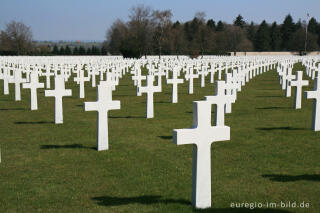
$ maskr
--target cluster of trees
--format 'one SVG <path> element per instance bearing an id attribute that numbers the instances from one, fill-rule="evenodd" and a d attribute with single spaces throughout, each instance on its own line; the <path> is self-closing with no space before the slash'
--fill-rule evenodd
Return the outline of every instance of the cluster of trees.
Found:
<path id="1" fill-rule="evenodd" d="M 107 52 L 105 47 L 103 46 L 100 48 L 93 45 L 91 48 L 85 48 L 82 46 L 71 48 L 67 45 L 65 47 L 61 46 L 59 49 L 57 45 L 54 45 L 51 52 L 49 53 L 52 55 L 107 55 Z"/>
<path id="2" fill-rule="evenodd" d="M 119 19 L 115 21 L 106 34 L 106 39 L 103 44 L 102 48 L 94 46 L 90 48 L 85 48 L 81 46 L 69 48 L 69 46 L 53 47 L 46 45 L 37 45 L 33 40 L 31 28 L 20 22 L 13 21 L 6 25 L 6 29 L 0 32 L 0 54 L 6 55 L 105 55 L 109 53 L 116 55 L 120 54 L 126 57 L 140 57 L 144 55 L 173 55 L 180 54 L 193 56 L 215 54 L 226 54 L 227 52 L 246 51 L 298 51 L 302 52 L 306 49 L 308 51 L 319 50 L 320 42 L 320 25 L 315 18 L 311 18 L 308 23 L 299 21 L 294 22 L 290 14 L 285 17 L 283 23 L 279 24 L 275 22 L 269 24 L 264 20 L 260 24 L 250 23 L 246 23 L 241 15 L 237 16 L 231 25 L 221 21 L 216 22 L 212 19 L 206 20 L 204 12 L 198 12 L 192 20 L 183 23 L 178 21 L 172 22 L 172 12 L 169 10 L 152 10 L 148 7 L 142 5 L 138 5 L 130 10 L 129 21 L 125 22 Z"/>
<path id="3" fill-rule="evenodd" d="M 148 7 L 140 5 L 130 10 L 129 21 L 125 22 L 119 19 L 115 21 L 109 30 L 107 31 L 105 43 L 108 52 L 112 54 L 121 54 L 127 57 L 138 57 L 148 54 L 164 54 L 168 55 L 175 54 L 184 54 L 194 56 L 209 54 L 223 54 L 227 52 L 242 51 L 304 51 L 305 47 L 306 29 L 306 23 L 300 20 L 295 23 L 290 14 L 285 17 L 283 23 L 279 24 L 275 22 L 269 24 L 264 20 L 260 24 L 250 23 L 246 23 L 241 15 L 238 15 L 232 24 L 228 24 L 220 20 L 216 23 L 213 19 L 205 20 L 205 14 L 202 12 L 197 13 L 193 19 L 184 23 L 177 21 L 174 24 L 171 20 L 172 16 L 171 10 L 152 10 Z M 320 25 L 313 17 L 308 21 L 307 46 L 307 51 L 318 50 L 320 45 Z"/>
<path id="4" fill-rule="evenodd" d="M 5 30 L 0 32 L 0 52 L 1 54 L 12 55 L 24 55 L 29 53 L 33 46 L 33 37 L 32 32 L 30 27 L 28 27 L 21 22 L 17 22 L 13 21 L 6 25 L 6 29 Z"/>

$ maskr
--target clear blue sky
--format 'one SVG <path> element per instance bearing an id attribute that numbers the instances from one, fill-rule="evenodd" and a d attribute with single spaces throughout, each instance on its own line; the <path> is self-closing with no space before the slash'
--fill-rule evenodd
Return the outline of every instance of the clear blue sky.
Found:
<path id="1" fill-rule="evenodd" d="M 231 23 L 238 14 L 241 14 L 248 22 L 252 21 L 259 23 L 264 19 L 270 23 L 274 21 L 282 22 L 285 16 L 290 13 L 296 22 L 300 18 L 304 21 L 307 11 L 320 22 L 320 0 L 196 0 L 129 0 L 0 0 L 0 29 L 3 30 L 6 24 L 12 20 L 23 21 L 26 25 L 31 26 L 35 40 L 89 40 L 102 41 L 105 37 L 106 31 L 117 18 L 127 20 L 128 16 L 128 11 L 133 5 L 142 4 L 149 6 L 153 9 L 171 9 L 173 14 L 173 21 L 184 21 L 191 20 L 196 12 L 202 11 L 206 13 L 206 20 L 211 18 L 216 21 L 220 20 Z"/>

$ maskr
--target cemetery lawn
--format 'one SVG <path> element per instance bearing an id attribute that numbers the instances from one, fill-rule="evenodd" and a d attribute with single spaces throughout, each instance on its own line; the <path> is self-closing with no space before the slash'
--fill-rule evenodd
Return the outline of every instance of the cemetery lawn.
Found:
<path id="1" fill-rule="evenodd" d="M 178 87 L 178 104 L 171 104 L 171 85 L 167 85 L 163 82 L 163 93 L 155 93 L 155 118 L 146 120 L 146 93 L 137 98 L 135 88 L 129 74 L 120 80 L 120 84 L 113 94 L 113 100 L 121 100 L 121 110 L 109 111 L 109 150 L 98 152 L 96 150 L 97 112 L 83 112 L 83 101 L 96 101 L 96 88 L 92 88 L 90 83 L 86 83 L 86 98 L 81 100 L 75 83 L 70 82 L 65 86 L 72 89 L 73 96 L 63 98 L 64 124 L 54 125 L 54 98 L 44 97 L 44 89 L 38 90 L 39 111 L 30 111 L 30 90 L 22 89 L 22 102 L 14 102 L 14 85 L 10 84 L 10 96 L 3 96 L 3 81 L 0 82 L 0 144 L 2 159 L 0 166 L 0 212 L 195 212 L 247 212 L 249 209 L 238 209 L 230 208 L 231 203 L 278 203 L 277 209 L 264 207 L 254 212 L 320 212 L 320 132 L 311 131 L 312 101 L 303 98 L 301 110 L 293 110 L 294 88 L 290 99 L 286 97 L 280 86 L 277 74 L 274 70 L 256 77 L 244 86 L 238 96 L 236 103 L 232 105 L 232 113 L 226 115 L 226 125 L 231 127 L 231 141 L 213 143 L 211 148 L 212 170 L 212 209 L 194 211 L 191 204 L 192 145 L 176 146 L 172 140 L 172 129 L 191 128 L 192 122 L 192 101 L 201 100 L 207 95 L 212 95 L 214 89 L 207 76 L 206 88 L 200 88 L 200 80 L 195 78 L 194 95 L 188 95 L 188 81 Z M 281 201 L 284 202 L 309 203 L 310 208 L 280 208 Z M 302 91 L 313 90 L 313 81 L 310 86 L 304 87 Z M 296 64 L 294 70 L 301 69 L 301 64 Z M 304 79 L 309 78 L 304 73 Z"/>

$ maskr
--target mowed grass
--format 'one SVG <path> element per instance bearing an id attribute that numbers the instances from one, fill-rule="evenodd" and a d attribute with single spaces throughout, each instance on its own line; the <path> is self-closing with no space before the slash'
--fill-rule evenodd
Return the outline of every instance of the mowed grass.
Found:
<path id="1" fill-rule="evenodd" d="M 22 102 L 14 102 L 14 84 L 10 85 L 10 96 L 3 95 L 3 81 L 0 82 L 0 144 L 2 159 L 0 166 L 0 212 L 194 212 L 191 203 L 192 145 L 176 146 L 172 140 L 172 129 L 192 127 L 192 101 L 203 99 L 205 95 L 213 95 L 214 87 L 207 76 L 206 88 L 201 88 L 199 79 L 195 80 L 195 94 L 188 95 L 188 81 L 179 86 L 179 103 L 171 104 L 171 85 L 166 85 L 163 80 L 163 92 L 155 94 L 155 118 L 146 120 L 146 94 L 140 97 L 136 97 L 136 90 L 129 74 L 120 79 L 120 84 L 113 94 L 113 100 L 121 100 L 121 110 L 109 111 L 109 151 L 96 152 L 97 112 L 83 112 L 83 101 L 96 101 L 96 88 L 92 88 L 90 83 L 86 83 L 86 99 L 79 99 L 79 90 L 71 78 L 65 87 L 72 89 L 73 96 L 63 98 L 64 124 L 54 125 L 54 98 L 44 97 L 44 89 L 38 89 L 39 111 L 30 111 L 30 90 L 22 89 Z M 293 109 L 293 89 L 291 98 L 285 98 L 285 91 L 281 90 L 277 73 L 273 70 L 256 77 L 244 86 L 238 96 L 236 103 L 232 105 L 232 113 L 225 116 L 225 124 L 231 127 L 231 141 L 212 143 L 212 209 L 204 210 L 198 212 L 247 212 L 248 209 L 238 209 L 230 208 L 231 203 L 247 203 L 286 202 L 309 203 L 309 208 L 264 208 L 252 211 L 259 212 L 320 212 L 320 133 L 311 131 L 312 101 L 302 98 L 302 109 L 298 110 Z M 313 89 L 313 82 L 310 81 L 310 87 L 303 87 L 304 91 Z M 301 64 L 296 64 L 294 70 L 302 70 Z"/>

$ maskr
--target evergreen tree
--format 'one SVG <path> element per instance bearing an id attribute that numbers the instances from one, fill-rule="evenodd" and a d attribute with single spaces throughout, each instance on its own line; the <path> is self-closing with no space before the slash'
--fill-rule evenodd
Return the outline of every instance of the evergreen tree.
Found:
<path id="1" fill-rule="evenodd" d="M 270 50 L 270 33 L 269 28 L 265 20 L 263 20 L 261 24 L 260 24 L 255 36 L 255 49 L 258 51 L 266 51 Z"/>
<path id="2" fill-rule="evenodd" d="M 79 52 L 78 47 L 74 47 L 73 51 L 73 55 L 79 55 Z"/>
<path id="3" fill-rule="evenodd" d="M 256 28 L 253 22 L 251 22 L 247 29 L 247 35 L 248 39 L 252 42 L 254 42 L 255 38 Z"/>
<path id="4" fill-rule="evenodd" d="M 207 22 L 207 27 L 212 30 L 215 30 L 216 29 L 216 25 L 214 20 L 213 19 L 209 19 Z"/>
<path id="5" fill-rule="evenodd" d="M 80 46 L 79 51 L 79 55 L 85 55 L 86 53 L 86 51 L 84 47 L 82 46 Z"/>
<path id="6" fill-rule="evenodd" d="M 65 55 L 71 55 L 71 50 L 68 45 L 67 45 L 65 49 Z"/>
<path id="7" fill-rule="evenodd" d="M 52 52 L 53 55 L 58 55 L 59 53 L 59 51 L 57 45 L 54 45 Z"/>
<path id="8" fill-rule="evenodd" d="M 86 51 L 86 55 L 92 55 L 91 48 L 88 47 Z"/>
<path id="9" fill-rule="evenodd" d="M 107 51 L 104 45 L 101 47 L 101 55 L 107 55 Z"/>
<path id="10" fill-rule="evenodd" d="M 281 35 L 280 28 L 278 27 L 276 22 L 273 22 L 273 23 L 271 27 L 271 33 L 270 31 L 271 37 L 271 50 L 276 51 L 282 50 L 281 49 Z"/>
<path id="11" fill-rule="evenodd" d="M 223 22 L 221 21 L 220 20 L 217 24 L 216 31 L 223 31 L 225 27 L 224 26 Z"/>
<path id="12" fill-rule="evenodd" d="M 295 25 L 292 18 L 290 14 L 289 14 L 286 16 L 281 28 L 282 38 L 282 50 L 291 50 L 292 48 L 290 46 L 290 41 L 295 30 Z"/>
<path id="13" fill-rule="evenodd" d="M 178 21 L 177 21 L 171 26 L 174 28 L 176 28 L 180 26 L 180 22 Z"/>
<path id="14" fill-rule="evenodd" d="M 294 29 L 295 32 L 303 28 L 302 26 L 301 19 L 299 19 L 297 23 L 295 25 L 295 31 Z"/>
<path id="15" fill-rule="evenodd" d="M 59 55 L 65 55 L 65 50 L 63 46 L 61 46 L 59 51 Z"/>
<path id="16" fill-rule="evenodd" d="M 246 23 L 245 22 L 243 19 L 243 17 L 239 14 L 236 18 L 233 23 L 235 26 L 238 26 L 242 28 L 244 27 Z"/>
<path id="17" fill-rule="evenodd" d="M 317 34 L 317 23 L 316 19 L 312 17 L 309 21 L 308 26 L 308 32 L 315 33 L 313 34 Z"/>
<path id="18" fill-rule="evenodd" d="M 100 53 L 99 49 L 95 46 L 93 45 L 91 49 L 91 54 L 94 55 L 100 55 Z"/>

